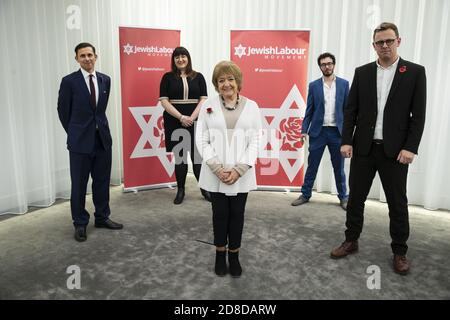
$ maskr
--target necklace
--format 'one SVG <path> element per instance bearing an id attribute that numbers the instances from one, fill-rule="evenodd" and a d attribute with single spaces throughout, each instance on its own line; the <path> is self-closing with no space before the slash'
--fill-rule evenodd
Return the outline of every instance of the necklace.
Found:
<path id="1" fill-rule="evenodd" d="M 238 93 L 237 98 L 235 105 L 231 107 L 226 105 L 224 100 L 223 96 L 219 96 L 221 97 L 222 104 L 224 108 L 231 111 L 236 109 L 238 107 L 239 101 L 239 95 Z"/>

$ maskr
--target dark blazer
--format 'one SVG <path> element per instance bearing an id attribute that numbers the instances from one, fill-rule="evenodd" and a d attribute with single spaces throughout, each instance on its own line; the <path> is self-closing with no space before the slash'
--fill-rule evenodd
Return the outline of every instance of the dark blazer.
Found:
<path id="1" fill-rule="evenodd" d="M 94 151 L 96 129 L 97 127 L 104 147 L 107 151 L 112 145 L 112 140 L 106 115 L 106 110 L 109 97 L 111 80 L 109 76 L 96 71 L 98 86 L 99 96 L 96 108 L 90 104 L 90 93 L 82 73 L 80 70 L 64 77 L 61 82 L 58 100 L 58 112 L 59 118 L 67 134 L 67 149 L 73 152 L 88 154 Z"/>
<path id="2" fill-rule="evenodd" d="M 323 81 L 321 77 L 309 84 L 306 110 L 302 125 L 302 133 L 305 133 L 312 137 L 316 137 L 320 134 L 323 125 L 325 108 L 325 101 L 323 89 Z M 349 84 L 347 80 L 337 77 L 336 78 L 336 89 L 335 110 L 336 124 L 340 133 L 342 134 L 342 130 L 344 114 L 344 106 L 346 105 L 349 92 Z"/>
<path id="3" fill-rule="evenodd" d="M 425 123 L 426 95 L 426 81 L 425 68 L 400 58 L 384 110 L 383 121 L 383 136 L 385 155 L 395 159 L 403 148 L 404 149 L 417 154 Z M 352 145 L 354 154 L 363 156 L 368 155 L 371 149 L 377 117 L 377 68 L 376 61 L 356 68 L 344 116 L 344 124 L 341 145 Z"/>

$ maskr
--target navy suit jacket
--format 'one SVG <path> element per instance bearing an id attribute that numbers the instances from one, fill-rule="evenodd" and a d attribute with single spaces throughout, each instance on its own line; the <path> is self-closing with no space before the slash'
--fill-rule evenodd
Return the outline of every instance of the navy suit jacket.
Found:
<path id="1" fill-rule="evenodd" d="M 112 145 L 112 140 L 106 115 L 106 110 L 109 97 L 111 81 L 109 76 L 96 71 L 98 86 L 99 96 L 96 108 L 90 104 L 90 93 L 82 74 L 81 69 L 64 77 L 61 82 L 58 99 L 58 112 L 59 118 L 67 134 L 67 146 L 68 150 L 78 153 L 89 154 L 93 152 L 95 147 L 95 138 L 97 127 L 104 147 L 107 151 Z"/>
<path id="2" fill-rule="evenodd" d="M 384 109 L 383 118 L 383 136 L 385 153 L 388 157 L 396 158 L 401 150 L 404 149 L 417 154 L 425 123 L 426 103 L 426 74 L 423 66 L 404 60 L 400 58 L 398 64 Z M 344 128 L 342 136 L 342 145 L 352 145 L 354 154 L 364 156 L 368 155 L 371 149 L 378 112 L 377 101 L 377 68 L 376 61 L 356 68 L 350 92 L 347 106 L 345 110 Z"/>
<path id="3" fill-rule="evenodd" d="M 309 84 L 306 110 L 302 125 L 302 133 L 305 133 L 312 137 L 317 137 L 321 132 L 324 120 L 325 106 L 325 101 L 323 89 L 323 81 L 321 77 Z M 349 93 L 349 84 L 347 80 L 337 77 L 336 78 L 335 119 L 337 127 L 342 136 L 342 132 L 344 113 L 344 108 L 347 102 L 347 98 Z"/>

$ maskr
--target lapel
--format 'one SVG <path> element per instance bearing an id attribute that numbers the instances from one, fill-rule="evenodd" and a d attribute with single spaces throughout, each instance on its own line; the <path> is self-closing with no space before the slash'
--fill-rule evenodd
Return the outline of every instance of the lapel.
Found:
<path id="1" fill-rule="evenodd" d="M 373 109 L 377 111 L 378 114 L 377 97 L 377 66 L 376 62 L 374 62 L 370 64 L 369 68 L 368 87 L 370 95 L 368 98 Z"/>
<path id="2" fill-rule="evenodd" d="M 98 91 L 99 96 L 96 109 L 97 110 L 99 106 L 101 106 L 103 102 L 104 92 L 105 91 L 104 84 L 105 86 L 103 76 L 98 72 L 96 72 L 98 88 L 99 93 Z"/>
<path id="3" fill-rule="evenodd" d="M 322 77 L 317 80 L 316 90 L 318 90 L 318 93 L 319 101 L 318 105 L 323 115 L 325 111 L 325 104 L 324 91 L 324 87 L 325 85 Z"/>
<path id="4" fill-rule="evenodd" d="M 336 79 L 335 81 L 336 85 L 336 92 L 335 101 L 337 101 L 341 96 L 341 83 L 340 78 L 339 78 L 336 76 L 335 75 Z"/>
<path id="5" fill-rule="evenodd" d="M 77 74 L 77 80 L 83 94 L 83 96 L 84 94 L 89 101 L 90 93 L 87 87 L 86 82 L 84 78 L 83 74 L 80 69 Z"/>
<path id="6" fill-rule="evenodd" d="M 386 106 L 388 106 L 388 105 L 392 99 L 392 98 L 396 91 L 403 77 L 403 73 L 401 73 L 399 72 L 399 68 L 404 65 L 404 59 L 403 61 L 400 57 L 396 68 L 394 77 L 389 94 L 386 102 Z"/>
<path id="7" fill-rule="evenodd" d="M 341 123 L 343 118 L 343 111 L 344 105 L 338 104 L 338 101 L 342 101 L 343 104 L 345 100 L 344 98 L 340 99 L 344 93 L 345 89 L 343 85 L 344 83 L 340 78 L 336 76 L 336 86 L 335 105 L 335 115 L 336 121 L 337 123 Z"/>
<path id="8" fill-rule="evenodd" d="M 240 123 L 242 118 L 243 118 L 243 114 L 248 110 L 248 107 L 246 107 L 248 100 L 245 96 L 244 98 L 241 98 L 246 100 L 243 100 L 242 110 L 236 122 L 235 129 L 238 128 L 239 128 Z"/>
<path id="9" fill-rule="evenodd" d="M 217 118 L 216 118 L 218 122 L 220 122 L 223 131 L 224 129 L 226 133 L 226 131 L 227 127 L 225 117 L 225 115 L 222 109 L 222 104 L 221 99 L 219 94 L 217 97 L 218 99 L 217 108 L 216 108 L 219 113 L 220 113 L 220 117 L 218 114 Z M 214 108 L 213 111 L 214 113 Z"/>

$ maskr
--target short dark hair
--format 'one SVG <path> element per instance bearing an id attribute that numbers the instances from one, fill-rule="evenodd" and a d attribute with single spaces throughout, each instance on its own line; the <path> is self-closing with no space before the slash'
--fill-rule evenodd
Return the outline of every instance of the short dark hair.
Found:
<path id="1" fill-rule="evenodd" d="M 194 79 L 197 73 L 192 68 L 192 62 L 191 57 L 188 50 L 184 47 L 179 46 L 175 48 L 172 54 L 171 61 L 171 69 L 174 74 L 178 75 L 182 74 L 181 73 L 178 69 L 175 63 L 175 57 L 182 55 L 184 55 L 188 57 L 188 64 L 187 64 L 185 72 L 187 76 Z"/>
<path id="2" fill-rule="evenodd" d="M 320 61 L 326 58 L 331 58 L 333 62 L 334 65 L 336 62 L 335 56 L 332 54 L 328 52 L 327 52 L 320 54 L 317 60 L 317 62 L 320 68 Z"/>
<path id="3" fill-rule="evenodd" d="M 384 22 L 382 23 L 374 29 L 373 35 L 373 39 L 375 39 L 375 37 L 376 33 L 390 29 L 394 31 L 397 38 L 399 37 L 399 32 L 397 26 L 393 23 L 388 22 Z"/>
<path id="4" fill-rule="evenodd" d="M 93 50 L 94 54 L 96 54 L 96 50 L 94 46 L 92 44 L 85 42 L 78 44 L 75 48 L 75 52 L 77 57 L 78 51 L 79 50 L 84 48 L 91 47 Z"/>

